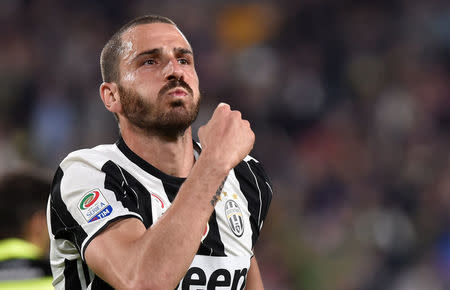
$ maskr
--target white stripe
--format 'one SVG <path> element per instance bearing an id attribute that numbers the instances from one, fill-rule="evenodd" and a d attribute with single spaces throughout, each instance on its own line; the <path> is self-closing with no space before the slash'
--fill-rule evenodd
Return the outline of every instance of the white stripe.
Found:
<path id="1" fill-rule="evenodd" d="M 92 285 L 92 281 L 93 281 L 95 277 L 94 272 L 90 270 L 90 268 L 88 268 L 89 270 L 89 274 L 91 283 L 90 284 L 88 288 L 89 290 L 91 286 Z"/>
<path id="2" fill-rule="evenodd" d="M 87 285 L 86 284 L 86 280 L 84 274 L 82 263 L 83 262 L 79 259 L 77 259 L 77 269 L 78 275 L 80 282 L 80 284 L 82 289 L 86 289 Z"/>
<path id="3" fill-rule="evenodd" d="M 247 162 L 251 160 L 255 161 L 255 162 L 259 163 L 258 160 L 257 160 L 251 156 L 249 155 L 247 155 L 243 160 L 243 161 Z"/>
<path id="4" fill-rule="evenodd" d="M 260 220 L 262 208 L 262 196 L 257 179 L 250 166 L 247 162 L 246 163 L 250 170 L 255 180 L 256 185 L 258 189 L 259 194 L 260 206 L 258 218 L 258 228 L 260 225 Z"/>
<path id="5" fill-rule="evenodd" d="M 227 192 L 227 196 L 222 195 L 222 200 L 219 200 L 215 208 L 216 216 L 219 232 L 220 239 L 224 246 L 224 252 L 226 256 L 241 256 L 252 255 L 252 229 L 250 219 L 249 205 L 244 193 L 241 191 L 239 182 L 235 174 L 234 168 L 229 173 L 226 183 L 224 185 L 222 192 Z M 230 227 L 228 219 L 225 213 L 225 203 L 230 200 L 235 201 L 238 205 L 240 210 L 243 215 L 244 230 L 243 235 L 239 238 L 233 233 Z M 235 194 L 237 195 L 237 200 L 232 196 Z"/>
<path id="6" fill-rule="evenodd" d="M 54 235 L 52 231 L 51 230 L 51 220 L 50 216 L 51 210 L 51 196 L 50 194 L 47 202 L 46 213 L 47 228 L 49 229 L 48 231 L 50 239 L 54 239 Z"/>
<path id="7" fill-rule="evenodd" d="M 269 183 L 267 181 L 265 182 L 268 187 L 270 190 L 272 196 L 273 196 L 273 192 L 271 187 Z"/>

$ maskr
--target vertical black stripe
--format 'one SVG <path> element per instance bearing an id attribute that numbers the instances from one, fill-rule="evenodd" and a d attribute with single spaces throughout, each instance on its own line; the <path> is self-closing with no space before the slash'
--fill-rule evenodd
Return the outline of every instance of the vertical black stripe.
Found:
<path id="1" fill-rule="evenodd" d="M 160 180 L 162 181 L 165 192 L 170 202 L 172 203 L 176 196 L 184 180 L 181 180 L 177 182 L 176 181 L 168 182 L 165 180 Z"/>
<path id="2" fill-rule="evenodd" d="M 115 193 L 116 199 L 122 203 L 124 207 L 131 211 L 139 214 L 143 219 L 144 224 L 148 229 L 152 223 L 152 217 L 151 196 L 147 189 L 134 177 L 124 169 L 111 161 L 107 161 L 102 168 L 102 171 L 106 174 L 104 187 Z"/>
<path id="3" fill-rule="evenodd" d="M 199 249 L 197 253 L 199 255 L 223 256 L 225 256 L 224 247 L 220 234 L 216 217 L 216 212 L 214 210 L 209 220 L 209 228 L 210 226 L 209 232 L 207 236 L 200 245 Z"/>
<path id="4" fill-rule="evenodd" d="M 253 172 L 257 178 L 261 192 L 262 204 L 261 218 L 261 222 L 264 221 L 267 216 L 269 209 L 270 204 L 273 196 L 272 197 L 273 194 L 271 190 L 272 186 L 271 180 L 270 179 L 259 162 L 255 162 L 254 160 L 250 160 L 248 163 L 250 166 Z"/>
<path id="5" fill-rule="evenodd" d="M 251 160 L 248 164 L 244 161 L 240 162 L 234 169 L 235 174 L 239 184 L 240 188 L 248 202 L 248 209 L 250 213 L 250 221 L 252 232 L 252 247 L 254 247 L 259 236 L 260 228 L 259 229 L 260 224 L 264 219 L 266 217 L 268 208 L 270 203 L 271 195 L 265 182 L 269 182 L 266 175 L 262 174 L 260 169 L 255 169 L 257 164 L 255 161 Z M 260 223 L 258 223 L 258 219 L 260 219 Z M 250 166 L 252 169 L 249 168 L 249 164 Z M 260 190 L 261 192 L 261 198 L 260 195 Z"/>
<path id="6" fill-rule="evenodd" d="M 66 205 L 62 199 L 61 194 L 61 181 L 64 175 L 63 170 L 59 167 L 56 172 L 54 177 L 52 186 L 50 204 L 51 208 L 50 212 L 51 226 L 51 230 L 56 239 L 66 239 L 74 243 L 80 252 L 81 245 L 84 240 L 87 236 L 87 234 L 83 229 L 76 221 L 72 216 L 68 210 Z"/>
<path id="7" fill-rule="evenodd" d="M 89 269 L 86 263 L 82 262 L 83 273 L 85 278 L 86 284 L 87 285 L 89 285 L 91 281 L 90 280 Z"/>
<path id="8" fill-rule="evenodd" d="M 76 290 L 80 289 L 81 290 L 81 284 L 79 278 L 77 266 L 77 260 L 69 260 L 65 259 L 64 277 L 65 281 L 65 290 Z"/>

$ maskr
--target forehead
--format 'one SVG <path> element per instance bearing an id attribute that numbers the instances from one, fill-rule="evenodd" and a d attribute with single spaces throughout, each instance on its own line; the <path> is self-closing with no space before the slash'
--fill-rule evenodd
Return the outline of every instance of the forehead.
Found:
<path id="1" fill-rule="evenodd" d="M 186 38 L 175 25 L 164 23 L 152 23 L 148 24 L 142 24 L 129 29 L 122 34 L 122 47 L 125 51 L 123 52 L 137 52 L 149 49 L 166 47 L 170 49 L 176 47 L 191 48 Z"/>

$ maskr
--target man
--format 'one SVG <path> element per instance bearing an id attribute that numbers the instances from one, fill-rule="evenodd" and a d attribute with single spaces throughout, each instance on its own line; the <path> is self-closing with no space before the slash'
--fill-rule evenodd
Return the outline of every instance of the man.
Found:
<path id="1" fill-rule="evenodd" d="M 264 289 L 253 249 L 267 213 L 272 194 L 268 179 L 258 162 L 248 155 L 253 146 L 254 136 L 248 121 L 242 119 L 239 111 L 232 111 L 228 105 L 220 104 L 207 124 L 199 129 L 200 145 L 192 140 L 191 125 L 197 115 L 200 98 L 198 78 L 195 70 L 192 48 L 176 25 L 169 19 L 159 16 L 143 16 L 125 25 L 106 44 L 101 55 L 102 82 L 99 92 L 106 108 L 117 116 L 121 137 L 117 143 L 71 153 L 62 162 L 55 175 L 48 211 L 51 246 L 51 260 L 55 289 L 178 289 L 226 289 Z"/>
<path id="2" fill-rule="evenodd" d="M 45 208 L 52 178 L 31 168 L 24 168 L 8 172 L 0 178 L 0 195 L 2 199 L 0 206 L 0 289 L 53 289 L 51 282 L 51 273 L 49 261 L 45 258 L 48 251 L 49 241 L 46 223 Z"/>

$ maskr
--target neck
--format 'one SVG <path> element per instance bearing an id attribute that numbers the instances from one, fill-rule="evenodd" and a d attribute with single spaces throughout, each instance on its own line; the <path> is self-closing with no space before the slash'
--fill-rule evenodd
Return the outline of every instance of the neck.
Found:
<path id="1" fill-rule="evenodd" d="M 156 135 L 146 134 L 135 130 L 124 128 L 121 129 L 122 137 L 129 148 L 136 154 L 150 164 L 166 174 L 177 177 L 187 177 L 194 163 L 194 156 L 191 126 L 181 136 L 171 139 Z"/>

